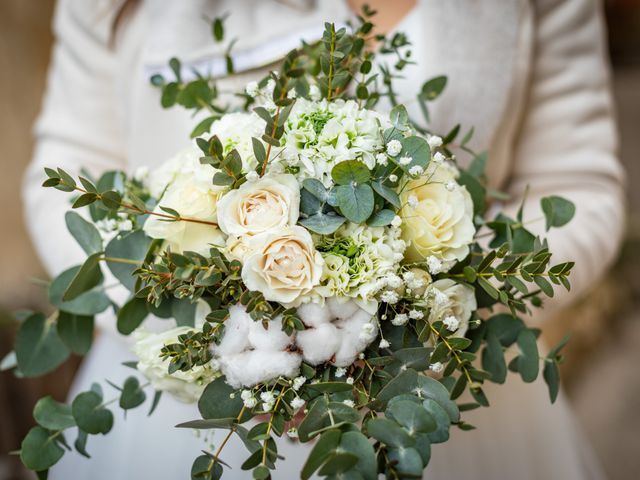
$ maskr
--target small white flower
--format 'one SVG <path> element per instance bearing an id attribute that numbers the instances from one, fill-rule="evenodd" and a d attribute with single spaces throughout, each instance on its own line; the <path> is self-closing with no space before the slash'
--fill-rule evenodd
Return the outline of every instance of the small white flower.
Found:
<path id="1" fill-rule="evenodd" d="M 296 410 L 300 409 L 303 405 L 304 407 L 305 401 L 301 398 L 299 397 L 295 397 L 291 402 L 290 404 L 293 409 Z"/>
<path id="2" fill-rule="evenodd" d="M 383 349 L 391 347 L 390 346 L 390 341 L 389 343 L 386 339 L 382 339 L 379 344 L 379 348 Z"/>
<path id="3" fill-rule="evenodd" d="M 409 311 L 409 317 L 413 319 L 421 319 L 424 317 L 424 313 L 421 311 L 414 309 L 413 309 Z"/>
<path id="4" fill-rule="evenodd" d="M 460 323 L 458 319 L 454 316 L 452 315 L 448 315 L 443 319 L 443 323 L 448 330 L 454 332 L 452 331 L 456 331 L 459 327 Z"/>
<path id="5" fill-rule="evenodd" d="M 246 94 L 252 97 L 256 97 L 259 93 L 259 87 L 257 82 L 255 81 L 251 81 L 246 85 L 245 90 Z"/>
<path id="6" fill-rule="evenodd" d="M 365 341 L 371 337 L 371 336 L 375 331 L 375 327 L 373 323 L 367 323 L 363 325 L 362 326 L 358 339 L 362 341 Z"/>
<path id="7" fill-rule="evenodd" d="M 408 156 L 404 156 L 399 159 L 399 163 L 404 166 L 405 166 L 409 165 L 412 161 L 412 158 Z"/>
<path id="8" fill-rule="evenodd" d="M 258 403 L 256 398 L 254 397 L 249 397 L 251 398 L 243 399 L 243 403 L 246 408 L 254 408 L 257 404 Z"/>
<path id="9" fill-rule="evenodd" d="M 121 221 L 118 226 L 119 231 L 129 231 L 133 229 L 133 224 L 131 220 L 130 219 L 126 219 L 126 220 Z"/>
<path id="10" fill-rule="evenodd" d="M 287 98 L 291 99 L 295 99 L 297 97 L 297 93 L 295 89 L 292 89 L 287 92 Z"/>
<path id="11" fill-rule="evenodd" d="M 451 180 L 450 180 L 445 183 L 445 187 L 449 192 L 454 191 L 457 186 L 457 184 L 455 181 Z"/>
<path id="12" fill-rule="evenodd" d="M 309 91 L 309 96 L 311 100 L 315 101 L 319 101 L 321 97 L 321 93 L 317 85 L 311 85 Z"/>
<path id="13" fill-rule="evenodd" d="M 362 352 L 358 354 L 358 358 L 361 360 L 365 359 L 365 356 L 363 352 Z"/>
<path id="14" fill-rule="evenodd" d="M 418 205 L 419 201 L 416 195 L 410 195 L 408 198 L 407 202 L 410 207 L 414 208 Z"/>
<path id="15" fill-rule="evenodd" d="M 392 325 L 397 326 L 401 326 L 405 325 L 408 321 L 408 315 L 404 313 L 400 313 L 395 316 L 391 321 Z"/>
<path id="16" fill-rule="evenodd" d="M 350 376 L 346 378 L 346 383 L 350 385 L 353 385 L 354 383 L 354 378 Z"/>
<path id="17" fill-rule="evenodd" d="M 263 403 L 262 408 L 264 413 L 265 412 L 270 412 L 273 407 L 274 403 L 272 402 L 268 402 L 270 403 Z"/>
<path id="18" fill-rule="evenodd" d="M 412 271 L 406 271 L 402 274 L 402 278 L 406 281 L 404 282 L 410 282 L 414 280 L 415 278 L 415 273 Z"/>
<path id="19" fill-rule="evenodd" d="M 394 182 L 396 182 L 398 180 L 398 176 L 394 174 L 393 174 L 389 176 L 389 181 Z"/>
<path id="20" fill-rule="evenodd" d="M 442 138 L 438 136 L 434 135 L 433 135 L 429 137 L 428 142 L 429 145 L 431 149 L 439 147 L 442 145 Z"/>
<path id="21" fill-rule="evenodd" d="M 400 287 L 401 286 L 403 282 L 401 278 L 397 275 L 393 274 L 390 274 L 385 277 L 385 281 L 387 285 L 391 288 L 395 289 Z"/>
<path id="22" fill-rule="evenodd" d="M 404 255 L 402 253 L 398 252 L 395 252 L 393 256 L 393 260 L 396 262 L 400 262 L 404 259 Z"/>
<path id="23" fill-rule="evenodd" d="M 396 215 L 393 219 L 391 223 L 392 226 L 397 228 L 401 226 L 402 222 L 402 218 L 400 216 Z"/>
<path id="24" fill-rule="evenodd" d="M 298 431 L 296 427 L 292 427 L 287 430 L 287 436 L 290 438 L 298 438 Z"/>
<path id="25" fill-rule="evenodd" d="M 337 369 L 336 367 L 335 376 L 336 378 L 340 378 L 344 376 L 346 373 L 346 368 L 342 367 L 338 367 Z"/>
<path id="26" fill-rule="evenodd" d="M 435 305 L 438 306 L 442 306 L 448 304 L 449 300 L 448 296 L 443 292 L 435 288 L 433 291 L 433 300 Z"/>
<path id="27" fill-rule="evenodd" d="M 433 158 L 434 162 L 438 163 L 442 163 L 446 161 L 446 157 L 440 152 L 436 152 Z"/>
<path id="28" fill-rule="evenodd" d="M 249 182 L 254 182 L 258 180 L 260 178 L 258 173 L 257 172 L 252 170 L 253 171 L 249 171 L 246 175 L 246 180 Z"/>
<path id="29" fill-rule="evenodd" d="M 387 154 L 393 157 L 397 156 L 401 151 L 402 150 L 402 146 L 399 140 L 390 140 L 386 145 L 386 150 Z"/>
<path id="30" fill-rule="evenodd" d="M 292 388 L 296 391 L 297 391 L 303 386 L 307 379 L 303 376 L 297 376 L 293 381 Z"/>
<path id="31" fill-rule="evenodd" d="M 409 174 L 412 176 L 419 176 L 423 174 L 424 173 L 424 169 L 421 166 L 417 165 L 413 165 L 409 170 Z"/>
<path id="32" fill-rule="evenodd" d="M 428 257 L 427 257 L 426 261 L 429 272 L 433 275 L 435 275 L 443 271 L 443 264 L 441 260 L 436 257 L 432 255 Z"/>
<path id="33" fill-rule="evenodd" d="M 275 86 L 275 81 L 273 78 L 269 78 L 269 79 L 267 82 L 265 89 L 267 92 L 271 92 L 274 90 Z"/>
<path id="34" fill-rule="evenodd" d="M 343 403 L 344 404 L 352 408 L 356 405 L 355 404 L 353 400 L 344 400 Z"/>
<path id="35" fill-rule="evenodd" d="M 376 156 L 376 163 L 382 166 L 386 166 L 388 163 L 388 158 L 386 154 L 382 153 L 378 153 Z"/>
<path id="36" fill-rule="evenodd" d="M 395 291 L 391 290 L 386 290 L 381 294 L 380 298 L 382 302 L 389 304 L 394 304 L 398 302 L 399 301 L 399 297 L 397 293 Z"/>
<path id="37" fill-rule="evenodd" d="M 435 362 L 429 366 L 429 369 L 435 373 L 441 373 L 444 369 L 444 365 L 440 362 Z"/>
<path id="38" fill-rule="evenodd" d="M 273 392 L 265 391 L 267 392 L 262 392 L 260 395 L 260 399 L 265 403 L 270 403 L 274 401 L 274 394 Z"/>

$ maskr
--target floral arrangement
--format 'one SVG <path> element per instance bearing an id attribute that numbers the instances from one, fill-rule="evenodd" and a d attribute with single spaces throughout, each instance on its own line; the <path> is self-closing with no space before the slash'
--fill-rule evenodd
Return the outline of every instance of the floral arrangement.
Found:
<path id="1" fill-rule="evenodd" d="M 520 319 L 554 292 L 555 284 L 569 288 L 570 262 L 551 266 L 548 244 L 528 231 L 521 210 L 514 219 L 501 212 L 487 220 L 487 206 L 497 194 L 486 189 L 485 156 L 467 148 L 473 129 L 457 141 L 461 126 L 439 136 L 410 119 L 405 107 L 396 102 L 393 81 L 410 61 L 409 42 L 403 34 L 372 37 L 371 11 L 366 8 L 357 25 L 339 29 L 327 23 L 322 40 L 288 53 L 280 70 L 246 87 L 244 108 L 234 111 L 221 104 L 214 79 L 203 76 L 183 82 L 179 60 L 171 60 L 175 80 L 154 76 L 165 108 L 178 104 L 205 115 L 194 131 L 192 144 L 158 168 L 134 173 L 109 172 L 94 180 L 87 172 L 77 179 L 61 169 L 47 169 L 45 186 L 74 194 L 73 209 L 84 208 L 88 214 L 67 213 L 66 226 L 88 255 L 87 261 L 60 274 L 49 286 L 49 299 L 58 310 L 48 318 L 39 313 L 24 314 L 14 354 L 3 363 L 26 377 L 40 375 L 60 365 L 71 352 L 84 354 L 90 349 L 96 313 L 114 308 L 119 332 L 134 339 L 132 368 L 140 372 L 118 385 L 115 400 L 124 411 L 145 403 L 148 389 L 154 390 L 151 412 L 165 391 L 186 402 L 197 402 L 201 418 L 184 422 L 180 428 L 227 430 L 226 438 L 197 457 L 190 472 L 193 479 L 220 479 L 225 469 L 224 448 L 231 435 L 239 435 L 248 449 L 244 468 L 257 479 L 268 479 L 278 464 L 277 438 L 284 435 L 315 443 L 300 477 L 357 478 L 416 478 L 428 466 L 431 445 L 448 440 L 450 427 L 474 428 L 461 419 L 465 410 L 490 405 L 482 389 L 484 381 L 503 383 L 510 369 L 528 383 L 536 379 L 541 365 L 553 401 L 557 394 L 561 343 L 541 361 L 535 341 L 539 333 Z M 78 430 L 74 448 L 87 457 L 87 437 L 109 433 L 115 418 L 99 384 L 65 404 L 43 397 L 34 408 L 35 426 L 24 439 L 20 453 L 23 463 L 43 476 L 65 453 L 67 432 Z M 572 219 L 574 205 L 554 195 L 541 201 L 548 228 L 560 227 Z M 446 86 L 446 76 L 427 81 L 417 98 L 428 121 L 428 106 Z M 129 301 L 113 307 L 103 283 L 107 271 L 131 292 Z M 166 319 L 169 327 L 158 333 L 144 327 L 150 316 Z M 223 39 L 223 19 L 214 20 L 216 41 Z M 387 113 L 374 108 L 384 98 L 394 107 Z M 454 150 L 470 157 L 464 169 Z M 466 391 L 471 392 L 465 404 L 455 402 Z"/>

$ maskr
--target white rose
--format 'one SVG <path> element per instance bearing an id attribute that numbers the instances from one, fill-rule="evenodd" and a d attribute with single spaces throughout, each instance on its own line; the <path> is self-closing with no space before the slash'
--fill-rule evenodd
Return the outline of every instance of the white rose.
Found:
<path id="1" fill-rule="evenodd" d="M 304 227 L 294 226 L 287 228 L 280 232 L 269 232 L 251 237 L 249 244 L 253 251 L 246 259 L 242 271 L 242 278 L 248 289 L 261 292 L 266 300 L 279 302 L 285 304 L 296 304 L 318 284 L 322 275 L 324 262 L 320 253 L 315 250 L 310 233 Z"/>
<path id="2" fill-rule="evenodd" d="M 299 186 L 294 176 L 287 174 L 264 177 L 256 181 L 244 183 L 239 189 L 228 191 L 218 202 L 218 220 L 221 230 L 230 235 L 238 236 L 247 235 L 255 235 L 270 231 L 279 230 L 287 226 L 295 225 L 299 215 L 300 197 Z"/>
<path id="3" fill-rule="evenodd" d="M 237 150 L 242 160 L 245 171 L 254 170 L 257 164 L 253 150 L 252 137 L 260 138 L 264 132 L 265 126 L 265 122 L 255 113 L 234 112 L 223 115 L 221 118 L 213 123 L 210 129 L 210 134 L 218 136 L 223 146 L 224 152 L 226 154 L 233 149 Z"/>
<path id="4" fill-rule="evenodd" d="M 249 237 L 233 237 L 231 236 L 227 238 L 225 253 L 226 253 L 226 257 L 230 260 L 237 260 L 243 262 L 245 257 L 249 255 L 252 251 L 252 247 L 248 243 Z"/>
<path id="5" fill-rule="evenodd" d="M 458 283 L 451 279 L 442 279 L 431 284 L 427 291 L 427 295 L 432 294 L 436 289 L 449 299 L 445 302 L 432 302 L 430 313 L 428 318 L 429 322 L 441 321 L 448 316 L 453 316 L 459 322 L 459 326 L 455 331 L 455 336 L 464 336 L 468 330 L 469 320 L 473 312 L 477 310 L 477 303 L 474 290 L 466 285 Z"/>
<path id="6" fill-rule="evenodd" d="M 179 327 L 160 333 L 151 333 L 142 328 L 135 331 L 132 335 L 136 341 L 133 347 L 133 352 L 138 358 L 137 368 L 151 383 L 156 390 L 167 391 L 180 401 L 187 403 L 192 403 L 198 400 L 207 384 L 220 376 L 220 372 L 211 365 L 197 366 L 187 372 L 177 371 L 172 374 L 168 374 L 169 359 L 160 357 L 161 350 L 165 345 L 176 343 L 179 335 L 187 333 L 193 329 L 189 327 Z"/>
<path id="7" fill-rule="evenodd" d="M 423 176 L 408 181 L 404 186 L 400 195 L 403 206 L 400 215 L 402 219 L 402 238 L 409 243 L 404 257 L 409 261 L 421 261 L 432 255 L 445 261 L 458 261 L 463 259 L 469 254 L 469 246 L 473 241 L 475 230 L 473 222 L 473 205 L 471 197 L 465 187 L 456 184 L 456 188 L 447 188 L 447 183 L 455 180 L 455 169 L 446 165 L 439 165 L 426 171 Z"/>
<path id="8" fill-rule="evenodd" d="M 217 223 L 217 201 L 226 188 L 212 185 L 212 179 L 216 171 L 212 166 L 200 164 L 199 160 L 201 153 L 197 147 L 192 145 L 149 174 L 148 186 L 152 195 L 158 199 L 158 205 L 154 210 L 157 215 L 150 215 L 142 228 L 149 237 L 165 240 L 170 249 L 178 252 L 193 251 L 206 255 L 211 245 L 224 245 L 224 235 L 216 225 L 185 221 L 168 221 L 160 215 L 168 215 L 160 207 L 167 207 L 177 211 L 182 217 L 213 223 Z"/>

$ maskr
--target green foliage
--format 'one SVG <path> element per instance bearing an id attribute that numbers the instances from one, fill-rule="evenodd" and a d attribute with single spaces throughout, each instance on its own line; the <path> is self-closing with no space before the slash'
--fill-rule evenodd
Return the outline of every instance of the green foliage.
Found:
<path id="1" fill-rule="evenodd" d="M 36 377 L 52 371 L 65 361 L 69 355 L 69 350 L 58 334 L 53 320 L 45 318 L 44 315 L 36 313 L 31 315 L 21 324 L 16 337 L 15 349 L 18 367 L 22 375 L 26 377 Z"/>
<path id="2" fill-rule="evenodd" d="M 575 205 L 568 200 L 558 196 L 552 196 L 548 197 L 544 197 L 541 201 L 541 206 L 545 216 L 546 222 L 546 229 L 548 230 L 552 227 L 560 227 L 566 225 L 573 217 L 575 213 Z"/>
<path id="3" fill-rule="evenodd" d="M 31 470 L 40 472 L 48 470 L 52 466 L 56 464 L 64 454 L 64 449 L 59 443 L 64 440 L 60 437 L 58 432 L 52 432 L 40 426 L 37 426 L 32 428 L 22 442 L 21 447 L 20 457 L 24 465 Z"/>
<path id="4" fill-rule="evenodd" d="M 94 316 L 83 316 L 77 315 L 60 310 L 57 320 L 57 334 L 70 351 L 77 354 L 82 355 L 86 354 L 90 349 L 93 341 L 94 329 Z"/>
<path id="5" fill-rule="evenodd" d="M 44 428 L 51 431 L 62 430 L 76 426 L 76 422 L 71 413 L 71 409 L 68 405 L 55 401 L 51 396 L 40 398 L 34 407 L 33 416 L 37 423 Z"/>
<path id="6" fill-rule="evenodd" d="M 104 408 L 101 395 L 94 391 L 88 391 L 80 394 L 73 400 L 71 408 L 72 414 L 79 428 L 89 434 L 106 434 L 112 429 L 113 423 L 113 413 L 109 410 Z"/>
<path id="7" fill-rule="evenodd" d="M 70 211 L 65 214 L 65 219 L 68 230 L 87 254 L 91 255 L 102 251 L 102 239 L 98 231 L 94 225 L 81 217 L 78 213 Z"/>

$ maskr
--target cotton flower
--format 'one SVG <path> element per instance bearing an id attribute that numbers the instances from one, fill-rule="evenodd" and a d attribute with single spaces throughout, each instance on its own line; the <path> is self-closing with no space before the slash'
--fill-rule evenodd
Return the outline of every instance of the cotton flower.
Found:
<path id="1" fill-rule="evenodd" d="M 435 362 L 429 366 L 429 369 L 435 373 L 441 373 L 444 369 L 444 365 L 440 362 Z"/>
<path id="2" fill-rule="evenodd" d="M 379 348 L 384 349 L 388 348 L 390 347 L 390 343 L 385 339 L 382 339 L 379 343 Z"/>
<path id="3" fill-rule="evenodd" d="M 402 144 L 397 140 L 390 140 L 386 145 L 386 151 L 388 155 L 394 157 L 398 155 L 401 152 L 402 148 Z"/>
<path id="4" fill-rule="evenodd" d="M 441 146 L 443 142 L 441 137 L 433 135 L 431 135 L 428 139 L 427 141 L 431 149 L 436 148 Z"/>
<path id="5" fill-rule="evenodd" d="M 448 315 L 444 317 L 442 321 L 446 328 L 450 331 L 456 331 L 459 327 L 460 323 L 456 317 L 452 315 Z"/>
<path id="6" fill-rule="evenodd" d="M 395 316 L 391 321 L 392 325 L 397 326 L 401 326 L 405 325 L 408 321 L 408 317 L 407 314 L 401 313 Z"/>

